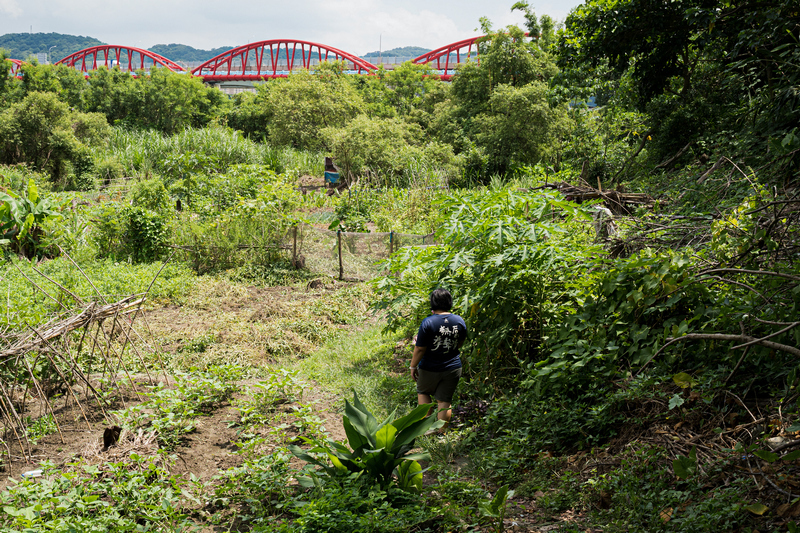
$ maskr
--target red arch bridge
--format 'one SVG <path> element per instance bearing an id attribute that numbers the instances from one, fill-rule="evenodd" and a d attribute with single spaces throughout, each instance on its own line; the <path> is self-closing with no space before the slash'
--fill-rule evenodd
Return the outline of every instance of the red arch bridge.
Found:
<path id="1" fill-rule="evenodd" d="M 327 45 L 308 41 L 289 39 L 271 39 L 252 43 L 231 49 L 205 62 L 191 70 L 192 75 L 203 78 L 204 82 L 215 83 L 230 81 L 254 81 L 284 77 L 299 69 L 314 70 L 322 63 L 328 61 L 342 61 L 346 72 L 357 74 L 373 74 L 379 67 L 368 61 L 355 55 Z M 148 71 L 153 67 L 166 68 L 175 72 L 187 72 L 189 68 L 150 51 L 134 47 L 115 45 L 99 45 L 76 52 L 60 60 L 55 64 L 64 64 L 87 74 L 101 67 L 114 68 L 129 72 Z M 413 64 L 428 65 L 444 80 L 451 80 L 457 66 L 469 60 L 479 61 L 478 42 L 485 36 L 479 36 L 452 43 L 422 55 L 412 60 Z M 20 60 L 12 60 L 12 75 L 18 75 Z"/>

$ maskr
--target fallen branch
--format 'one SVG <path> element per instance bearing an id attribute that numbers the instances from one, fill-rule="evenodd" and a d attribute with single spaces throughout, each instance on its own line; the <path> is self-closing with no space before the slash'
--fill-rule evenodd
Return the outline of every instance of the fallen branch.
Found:
<path id="1" fill-rule="evenodd" d="M 800 281 L 800 277 L 778 272 L 757 270 L 729 268 L 716 268 L 700 272 L 699 275 L 705 275 L 715 273 L 740 273 L 760 275 L 769 275 L 793 280 Z"/>
<path id="2" fill-rule="evenodd" d="M 719 168 L 724 161 L 726 161 L 726 157 L 720 157 L 712 166 L 697 179 L 696 183 L 699 185 L 703 183 L 712 172 Z"/>
<path id="3" fill-rule="evenodd" d="M 635 377 L 653 360 L 665 349 L 669 346 L 675 343 L 688 340 L 716 340 L 740 342 L 747 343 L 736 347 L 739 348 L 756 344 L 769 348 L 790 353 L 800 358 L 800 349 L 795 347 L 766 340 L 775 335 L 771 334 L 762 338 L 757 338 L 746 335 L 718 334 L 716 333 L 707 334 L 699 333 L 690 333 L 680 337 L 670 338 L 666 338 L 667 342 L 636 371 L 632 376 Z"/>
<path id="4" fill-rule="evenodd" d="M 56 323 L 48 323 L 42 330 L 27 334 L 10 347 L 0 351 L 0 362 L 36 349 L 49 341 L 83 327 L 92 322 L 103 320 L 117 315 L 121 312 L 137 306 L 142 302 L 143 298 L 135 299 L 138 295 L 133 295 L 111 304 L 104 305 L 99 307 L 94 303 L 84 308 L 79 314 Z"/>
<path id="5" fill-rule="evenodd" d="M 656 169 L 667 169 L 676 161 L 692 146 L 693 142 L 690 142 L 682 148 L 676 155 L 654 167 Z"/>

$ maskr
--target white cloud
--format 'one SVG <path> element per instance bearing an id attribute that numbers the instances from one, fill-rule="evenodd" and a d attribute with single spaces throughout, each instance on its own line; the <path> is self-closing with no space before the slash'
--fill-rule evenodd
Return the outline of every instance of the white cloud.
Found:
<path id="1" fill-rule="evenodd" d="M 180 43 L 203 49 L 241 45 L 256 41 L 275 38 L 294 38 L 318 42 L 356 54 L 362 54 L 377 50 L 380 44 L 383 50 L 404 46 L 419 46 L 434 48 L 476 35 L 479 17 L 487 16 L 497 28 L 524 21 L 521 13 L 510 11 L 513 1 L 457 0 L 309 0 L 276 1 L 272 0 L 146 0 L 111 2 L 99 0 L 0 0 L 0 14 L 7 13 L 14 17 L 13 25 L 0 18 L 0 33 L 27 32 L 32 24 L 34 32 L 53 32 L 94 37 L 108 43 L 148 48 L 156 44 Z M 542 0 L 541 5 L 530 1 L 539 16 L 545 13 L 562 20 L 578 0 Z"/>
<path id="2" fill-rule="evenodd" d="M 16 18 L 23 14 L 23 10 L 15 0 L 0 0 L 0 14 L 10 16 Z"/>

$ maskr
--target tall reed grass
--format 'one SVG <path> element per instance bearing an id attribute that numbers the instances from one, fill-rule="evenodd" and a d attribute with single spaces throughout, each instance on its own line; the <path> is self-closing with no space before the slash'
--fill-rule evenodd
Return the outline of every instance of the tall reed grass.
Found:
<path id="1" fill-rule="evenodd" d="M 151 130 L 135 130 L 118 127 L 114 129 L 107 148 L 98 154 L 101 158 L 116 157 L 122 164 L 129 175 L 135 174 L 142 175 L 162 173 L 164 162 L 171 156 L 182 153 L 199 153 L 218 161 L 222 167 L 238 164 L 262 164 L 279 173 L 322 176 L 324 168 L 323 153 L 298 150 L 288 147 L 276 147 L 256 142 L 245 137 L 239 132 L 219 126 L 210 126 L 202 129 L 187 129 L 170 136 Z"/>

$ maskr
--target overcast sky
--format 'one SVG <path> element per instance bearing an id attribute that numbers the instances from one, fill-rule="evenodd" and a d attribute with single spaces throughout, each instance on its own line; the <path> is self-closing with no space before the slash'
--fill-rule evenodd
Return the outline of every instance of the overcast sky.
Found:
<path id="1" fill-rule="evenodd" d="M 94 37 L 106 43 L 146 48 L 159 44 L 181 43 L 202 49 L 241 45 L 266 39 L 289 38 L 313 41 L 360 55 L 380 49 L 385 50 L 405 46 L 420 46 L 433 49 L 478 34 L 479 17 L 487 16 L 496 28 L 512 24 L 522 24 L 523 18 L 519 12 L 511 13 L 512 0 L 286 0 L 279 2 L 268 0 L 79 0 L 0 0 L 0 34 L 30 32 L 53 32 Z M 578 0 L 529 0 L 537 15 L 547 14 L 562 22 L 571 9 L 582 2 Z"/>

